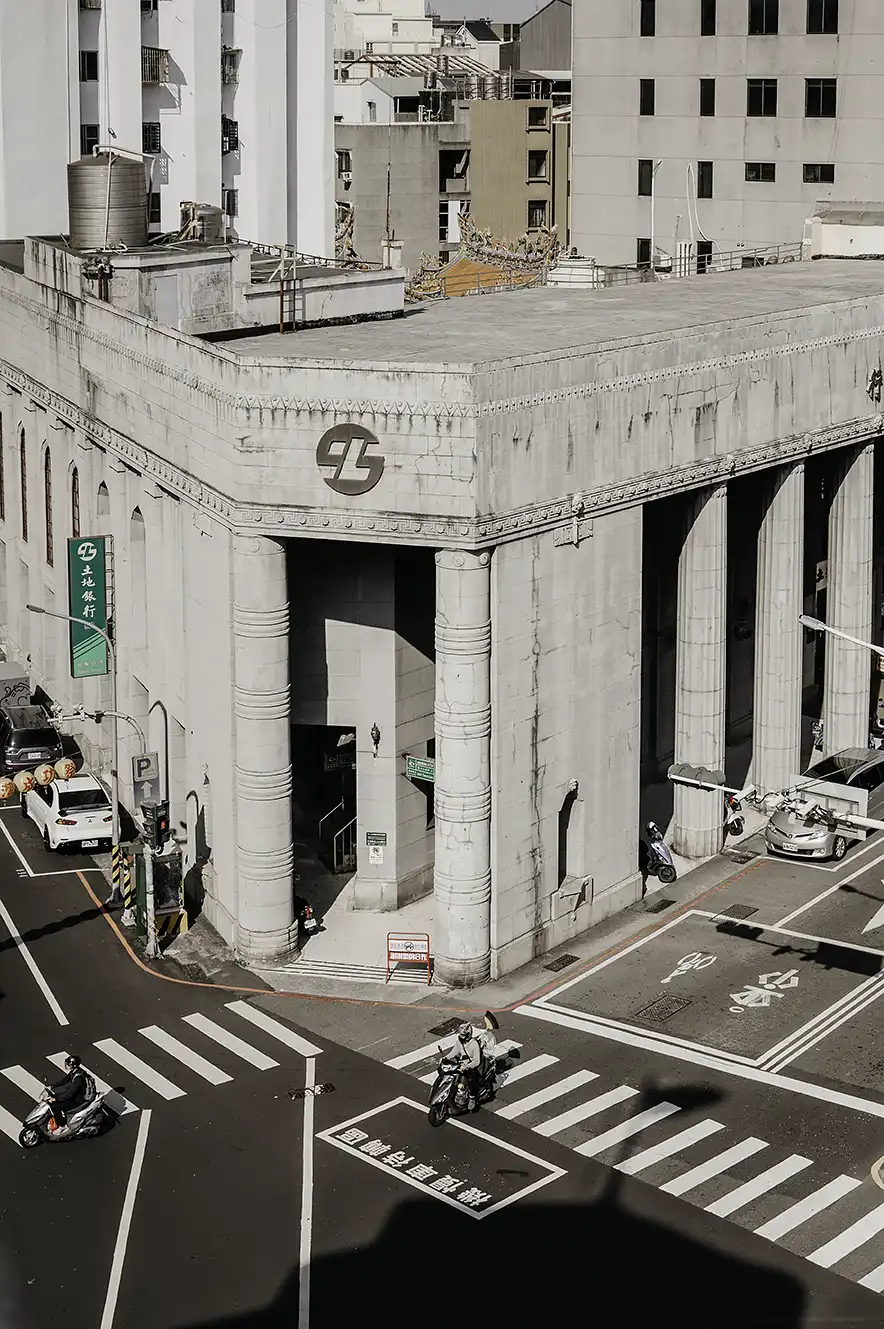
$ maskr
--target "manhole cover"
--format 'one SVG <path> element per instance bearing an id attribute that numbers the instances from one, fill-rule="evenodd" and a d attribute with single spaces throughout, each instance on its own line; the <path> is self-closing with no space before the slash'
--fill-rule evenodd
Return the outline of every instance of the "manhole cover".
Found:
<path id="1" fill-rule="evenodd" d="M 662 912 L 677 902 L 673 899 L 663 898 L 650 905 L 646 908 L 645 912 L 649 914 L 657 914 Z"/>
<path id="2" fill-rule="evenodd" d="M 649 1005 L 635 1013 L 637 1018 L 641 1018 L 647 1021 L 660 1022 L 665 1021 L 686 1008 L 691 1004 L 691 1000 L 671 995 L 667 995 L 657 999 Z"/>
<path id="3" fill-rule="evenodd" d="M 749 917 L 758 912 L 758 908 L 742 904 L 735 904 L 719 912 L 719 917 L 726 917 L 736 919 L 744 919 Z"/>
<path id="4" fill-rule="evenodd" d="M 757 852 L 732 849 L 722 851 L 722 856 L 728 858 L 729 860 L 744 864 L 749 862 L 758 857 Z"/>
<path id="5" fill-rule="evenodd" d="M 558 957 L 548 964 L 544 966 L 548 971 L 557 972 L 576 962 L 579 957 L 569 954 L 565 954 Z"/>
<path id="6" fill-rule="evenodd" d="M 430 1029 L 427 1031 L 437 1037 L 443 1037 L 456 1031 L 462 1021 L 458 1018 L 452 1018 Z"/>

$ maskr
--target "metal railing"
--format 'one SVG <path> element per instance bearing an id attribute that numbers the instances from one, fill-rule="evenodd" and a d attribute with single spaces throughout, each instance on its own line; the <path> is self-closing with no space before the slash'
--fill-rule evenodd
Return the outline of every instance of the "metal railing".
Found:
<path id="1" fill-rule="evenodd" d="M 170 73 L 169 54 L 167 50 L 149 47 L 141 47 L 142 84 L 162 84 L 168 82 Z"/>
<path id="2" fill-rule="evenodd" d="M 356 869 L 356 815 L 335 834 L 333 844 L 333 869 L 335 873 Z"/>
<path id="3" fill-rule="evenodd" d="M 342 797 L 337 804 L 327 813 L 321 818 L 318 824 L 317 831 L 318 839 L 322 842 L 324 838 L 323 827 L 327 821 L 344 808 L 344 802 Z"/>
<path id="4" fill-rule="evenodd" d="M 658 255 L 655 271 L 647 264 L 633 266 L 597 268 L 598 286 L 614 286 L 658 280 L 667 280 L 698 275 L 713 274 L 801 261 L 803 257 L 803 244 L 798 242 L 765 246 L 750 249 L 746 248 L 709 254 L 698 254 L 692 250 L 667 258 L 665 267 Z"/>
<path id="5" fill-rule="evenodd" d="M 241 238 L 240 243 L 249 245 L 252 250 L 251 267 L 252 283 L 271 283 L 294 277 L 297 267 L 357 268 L 361 270 L 383 270 L 383 264 L 359 259 L 357 263 L 352 260 L 323 257 L 301 253 L 289 245 L 271 245 L 257 243 Z"/>

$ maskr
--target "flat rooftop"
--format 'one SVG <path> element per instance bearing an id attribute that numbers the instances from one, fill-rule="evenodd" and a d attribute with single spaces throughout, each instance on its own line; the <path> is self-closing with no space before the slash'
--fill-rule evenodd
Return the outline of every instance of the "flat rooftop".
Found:
<path id="1" fill-rule="evenodd" d="M 407 306 L 403 318 L 217 341 L 226 351 L 250 360 L 285 359 L 296 365 L 307 360 L 370 367 L 380 364 L 460 368 L 546 358 L 617 342 L 633 343 L 741 320 L 764 319 L 813 307 L 884 295 L 884 261 L 820 260 L 596 290 L 570 291 L 547 287 L 448 299 L 419 306 Z"/>

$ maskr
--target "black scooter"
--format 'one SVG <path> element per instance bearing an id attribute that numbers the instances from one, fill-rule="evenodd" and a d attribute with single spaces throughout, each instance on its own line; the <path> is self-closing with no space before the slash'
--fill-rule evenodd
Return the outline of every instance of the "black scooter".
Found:
<path id="1" fill-rule="evenodd" d="M 677 874 L 669 848 L 664 841 L 662 833 L 656 823 L 650 821 L 645 828 L 647 843 L 647 870 L 649 874 L 657 876 L 661 883 L 670 884 L 676 880 Z"/>

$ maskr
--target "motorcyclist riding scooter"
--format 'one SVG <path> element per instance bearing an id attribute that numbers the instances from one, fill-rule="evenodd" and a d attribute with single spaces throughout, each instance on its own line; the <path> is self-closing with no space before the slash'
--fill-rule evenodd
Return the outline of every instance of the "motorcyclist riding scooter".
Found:
<path id="1" fill-rule="evenodd" d="M 67 1113 L 74 1110 L 94 1094 L 94 1085 L 87 1073 L 83 1070 L 80 1057 L 72 1054 L 67 1057 L 64 1063 L 65 1077 L 50 1087 L 54 1118 L 61 1127 L 67 1124 Z"/>
<path id="2" fill-rule="evenodd" d="M 464 1021 L 458 1028 L 457 1037 L 462 1058 L 461 1064 L 469 1095 L 469 1111 L 476 1109 L 480 1083 L 487 1059 L 492 1058 L 496 1043 L 492 1031 L 485 1029 L 479 1029 Z"/>

